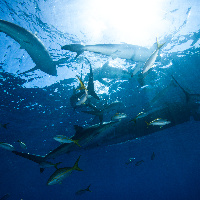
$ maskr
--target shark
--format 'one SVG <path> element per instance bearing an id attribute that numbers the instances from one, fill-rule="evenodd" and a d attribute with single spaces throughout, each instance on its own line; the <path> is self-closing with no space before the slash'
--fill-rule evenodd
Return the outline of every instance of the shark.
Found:
<path id="1" fill-rule="evenodd" d="M 113 58 L 118 58 L 130 60 L 138 62 L 145 62 L 151 55 L 155 49 L 155 48 L 154 44 L 153 47 L 149 49 L 148 48 L 136 45 L 128 44 L 103 44 L 87 45 L 75 44 L 71 44 L 69 45 L 65 45 L 60 48 L 63 50 L 68 50 L 72 52 L 76 52 L 77 53 L 76 57 L 77 57 L 85 51 L 87 51 L 105 55 L 110 56 Z"/>
<path id="2" fill-rule="evenodd" d="M 107 82 L 103 80 L 104 78 L 108 79 L 112 79 L 127 80 L 131 79 L 133 75 L 132 74 L 132 73 L 122 68 L 119 68 L 111 66 L 109 61 L 102 66 L 102 67 L 94 69 L 94 74 L 93 76 L 94 80 L 98 80 L 100 82 L 105 85 L 109 85 L 108 84 Z M 87 80 L 87 77 L 84 79 Z"/>
<path id="3" fill-rule="evenodd" d="M 35 35 L 29 31 L 22 27 L 13 23 L 3 20 L 0 19 L 0 32 L 2 32 L 9 36 L 21 45 L 20 49 L 25 49 L 32 59 L 36 66 L 32 69 L 28 71 L 32 71 L 38 69 L 50 75 L 55 76 L 57 75 L 56 64 L 57 66 L 57 61 L 53 61 L 48 51 L 39 38 Z"/>
<path id="4" fill-rule="evenodd" d="M 10 150 L 15 154 L 38 163 L 40 165 L 53 166 L 48 160 L 53 159 L 67 153 L 70 153 L 76 151 L 81 151 L 99 147 L 112 145 L 119 144 L 152 134 L 161 130 L 159 126 L 151 126 L 147 127 L 146 121 L 151 121 L 158 118 L 165 119 L 171 122 L 166 125 L 162 127 L 162 130 L 190 121 L 192 115 L 195 121 L 200 121 L 200 114 L 199 110 L 200 106 L 199 104 L 193 101 L 188 102 L 186 101 L 179 101 L 181 102 L 176 102 L 164 104 L 158 109 L 155 109 L 151 112 L 147 110 L 148 115 L 143 115 L 143 117 L 137 119 L 137 123 L 130 123 L 130 119 L 128 117 L 121 121 L 120 122 L 116 121 L 104 122 L 101 124 L 97 124 L 90 126 L 82 127 L 74 124 L 75 134 L 70 138 L 73 140 L 78 140 L 80 147 L 74 143 L 68 143 L 62 144 L 57 147 L 44 156 L 34 155 L 27 153 L 16 152 L 15 150 Z M 113 105 L 107 107 L 108 111 L 113 109 Z M 194 96 L 192 94 L 189 98 Z M 180 84 L 177 81 L 176 84 Z M 184 90 L 185 92 L 184 88 L 180 87 Z"/>
<path id="5" fill-rule="evenodd" d="M 52 166 L 56 165 L 48 161 L 49 159 L 53 159 L 62 155 L 76 151 L 81 151 L 99 147 L 112 145 L 119 144 L 152 134 L 161 130 L 159 126 L 151 126 L 147 128 L 146 121 L 159 118 L 171 120 L 167 126 L 163 126 L 162 130 L 190 121 L 192 115 L 196 121 L 200 121 L 200 112 L 198 112 L 198 108 L 194 105 L 187 106 L 186 102 L 175 102 L 173 103 L 169 103 L 159 109 L 157 109 L 152 112 L 148 112 L 149 114 L 137 120 L 137 123 L 130 123 L 130 119 L 126 118 L 122 121 L 118 122 L 118 121 L 103 122 L 102 124 L 97 124 L 87 127 L 82 127 L 74 124 L 75 134 L 70 138 L 73 140 L 78 140 L 80 147 L 74 143 L 65 143 L 60 145 L 50 152 L 44 156 L 34 155 L 27 153 L 18 152 L 14 150 L 12 152 L 15 154 L 38 163 L 43 170 L 45 167 Z M 196 112 L 192 112 L 190 111 L 196 109 Z"/>
<path id="6" fill-rule="evenodd" d="M 69 153 L 72 151 L 76 151 L 82 149 L 86 149 L 90 147 L 93 143 L 106 135 L 112 127 L 118 123 L 119 122 L 113 121 L 109 121 L 111 122 L 105 122 L 101 124 L 97 124 L 87 127 L 84 128 L 80 126 L 74 124 L 75 134 L 73 137 L 70 138 L 73 140 L 78 140 L 81 147 L 80 147 L 73 143 L 68 143 L 62 144 L 52 151 L 48 153 L 45 157 L 45 160 L 51 159 L 63 154 L 64 153 Z"/>
<path id="7" fill-rule="evenodd" d="M 87 94 L 93 97 L 97 100 L 101 100 L 100 99 L 96 93 L 94 87 L 94 83 L 93 72 L 91 64 L 90 67 L 90 72 L 88 77 L 89 77 L 87 89 Z M 75 109 L 77 106 L 78 99 L 82 99 L 81 98 L 84 94 L 85 92 L 86 94 L 85 90 L 82 89 L 82 90 L 79 89 L 81 87 L 78 87 L 78 89 L 75 89 L 74 87 L 73 89 L 73 93 L 71 97 L 70 98 L 70 102 L 71 106 Z M 80 90 L 78 93 L 77 90 Z M 81 78 L 80 79 L 81 81 Z"/>

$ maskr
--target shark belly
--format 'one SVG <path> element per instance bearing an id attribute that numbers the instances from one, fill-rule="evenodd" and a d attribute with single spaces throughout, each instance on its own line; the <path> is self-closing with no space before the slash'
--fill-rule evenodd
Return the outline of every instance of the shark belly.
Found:
<path id="1" fill-rule="evenodd" d="M 140 47 L 136 45 L 124 44 L 100 44 L 96 45 L 87 45 L 82 48 L 86 51 L 88 51 L 98 53 L 105 55 L 110 56 L 113 58 L 118 58 L 130 60 L 137 61 L 145 61 L 152 52 L 150 53 L 148 49 L 143 47 Z"/>
<path id="2" fill-rule="evenodd" d="M 21 48 L 25 49 L 32 59 L 35 64 L 36 64 L 36 68 L 39 69 L 44 72 L 51 75 L 57 75 L 56 64 L 54 63 L 47 50 L 40 40 L 33 34 L 27 30 L 13 23 L 2 20 L 0 20 L 0 32 L 2 32 L 6 34 L 12 38 L 21 45 Z"/>

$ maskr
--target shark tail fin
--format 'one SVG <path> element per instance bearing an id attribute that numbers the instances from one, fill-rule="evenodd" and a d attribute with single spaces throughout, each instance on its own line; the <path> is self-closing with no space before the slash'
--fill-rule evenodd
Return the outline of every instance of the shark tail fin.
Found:
<path id="1" fill-rule="evenodd" d="M 158 42 L 158 38 L 156 38 L 157 45 L 157 49 L 163 48 L 161 47 L 166 43 L 160 44 Z"/>
<path id="2" fill-rule="evenodd" d="M 84 52 L 84 47 L 83 49 L 84 46 L 80 44 L 72 44 L 70 45 L 66 45 L 61 47 L 62 50 L 68 50 L 74 52 L 76 52 L 77 53 L 76 58 L 81 54 Z"/>
<path id="3" fill-rule="evenodd" d="M 28 70 L 18 74 L 19 75 L 24 75 L 30 72 L 32 72 L 39 69 L 37 66 L 34 67 Z"/>
<path id="4" fill-rule="evenodd" d="M 79 156 L 79 157 L 75 163 L 73 167 L 73 170 L 84 171 L 78 167 L 78 163 L 81 156 Z"/>

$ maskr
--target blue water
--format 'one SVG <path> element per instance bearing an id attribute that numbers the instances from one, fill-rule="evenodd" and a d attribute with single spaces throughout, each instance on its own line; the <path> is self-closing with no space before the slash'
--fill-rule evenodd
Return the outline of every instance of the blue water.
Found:
<path id="1" fill-rule="evenodd" d="M 84 78 L 89 71 L 89 66 L 84 57 L 88 58 L 95 70 L 108 61 L 114 62 L 115 67 L 120 67 L 132 72 L 137 62 L 118 58 L 114 59 L 104 55 L 85 52 L 75 60 L 75 53 L 61 50 L 61 46 L 68 44 L 113 44 L 126 43 L 150 48 L 155 42 L 156 36 L 161 43 L 166 42 L 165 46 L 161 49 L 156 61 L 156 66 L 145 80 L 145 86 L 141 86 L 136 78 L 126 80 L 114 79 L 108 80 L 110 84 L 104 85 L 95 79 L 95 90 L 101 99 L 98 103 L 92 98 L 92 102 L 102 106 L 107 100 L 109 104 L 116 101 L 123 102 L 126 107 L 124 111 L 130 119 L 151 105 L 151 101 L 156 95 L 170 84 L 171 76 L 173 74 L 184 89 L 193 94 L 200 94 L 199 50 L 200 46 L 200 17 L 199 10 L 200 4 L 198 0 L 189 1 L 151 1 L 151 5 L 144 1 L 138 5 L 134 5 L 132 1 L 116 1 L 66 0 L 36 0 L 26 1 L 0 0 L 0 19 L 14 23 L 36 34 L 48 50 L 54 60 L 70 57 L 65 63 L 57 67 L 58 76 L 54 77 L 38 70 L 24 74 L 20 74 L 34 67 L 34 63 L 28 54 L 16 41 L 0 32 L 0 124 L 8 124 L 6 129 L 0 126 L 0 142 L 5 142 L 13 145 L 17 151 L 22 151 L 38 155 L 44 155 L 59 145 L 53 138 L 56 134 L 71 136 L 75 133 L 73 125 L 88 126 L 92 124 L 93 116 L 82 113 L 84 106 L 74 110 L 70 104 L 70 98 L 73 93 L 73 86 L 77 87 L 79 83 L 76 77 L 82 73 Z M 0 198 L 9 193 L 8 199 L 32 199 L 36 200 L 45 199 L 51 200 L 68 199 L 137 199 L 154 200 L 158 199 L 195 200 L 200 199 L 199 187 L 200 183 L 200 144 L 200 122 L 191 117 L 189 121 L 166 129 L 159 128 L 157 132 L 123 143 L 74 152 L 57 157 L 53 162 L 62 162 L 61 167 L 72 167 L 78 157 L 82 155 L 78 165 L 84 172 L 75 171 L 60 184 L 49 186 L 45 184 L 55 169 L 47 168 L 44 172 L 40 173 L 38 164 L 18 156 L 4 149 L 0 148 Z M 179 87 L 172 84 L 152 107 L 159 108 L 174 102 L 185 102 L 185 95 Z M 79 196 L 74 194 L 79 190 L 87 188 L 90 183 L 92 192 L 87 192 Z M 27 147 L 27 151 L 21 148 L 17 140 L 23 141 Z M 105 115 L 105 121 L 109 121 L 113 113 Z M 135 163 L 141 160 L 145 161 L 137 167 Z M 151 156 L 154 151 L 156 157 L 151 161 Z M 130 164 L 126 164 L 130 158 L 134 158 Z M 195 102 L 197 106 L 200 102 Z"/>

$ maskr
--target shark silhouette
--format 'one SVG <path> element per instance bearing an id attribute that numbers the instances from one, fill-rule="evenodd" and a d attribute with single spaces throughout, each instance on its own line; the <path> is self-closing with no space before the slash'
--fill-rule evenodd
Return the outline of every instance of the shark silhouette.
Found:
<path id="1" fill-rule="evenodd" d="M 25 49 L 32 59 L 36 66 L 32 69 L 28 71 L 32 71 L 36 69 L 39 69 L 44 72 L 50 75 L 56 76 L 57 74 L 56 66 L 56 62 L 52 60 L 52 59 L 49 53 L 45 47 L 36 35 L 33 34 L 29 31 L 24 28 L 17 25 L 8 21 L 0 20 L 0 32 L 3 32 L 12 38 L 20 44 L 22 46 L 19 48 Z"/>

